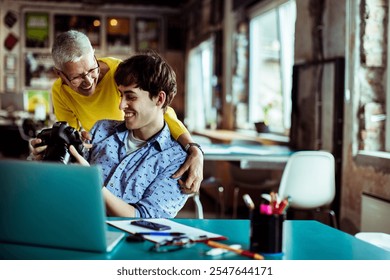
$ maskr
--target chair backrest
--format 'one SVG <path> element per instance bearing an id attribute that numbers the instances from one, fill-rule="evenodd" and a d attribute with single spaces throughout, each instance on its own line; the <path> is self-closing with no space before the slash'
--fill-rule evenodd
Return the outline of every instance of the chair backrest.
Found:
<path id="1" fill-rule="evenodd" d="M 290 197 L 290 205 L 292 208 L 307 209 L 316 208 L 328 205 L 333 201 L 335 194 L 335 167 L 334 158 L 331 153 L 324 151 L 300 151 L 293 154 L 289 159 L 283 173 L 278 193 L 280 198 Z"/>

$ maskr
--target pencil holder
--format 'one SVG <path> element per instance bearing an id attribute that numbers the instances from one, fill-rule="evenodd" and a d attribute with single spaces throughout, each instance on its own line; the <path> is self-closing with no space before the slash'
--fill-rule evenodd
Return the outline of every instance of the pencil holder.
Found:
<path id="1" fill-rule="evenodd" d="M 271 215 L 261 214 L 257 210 L 252 210 L 250 217 L 250 250 L 256 252 L 266 254 L 271 254 L 282 253 L 283 231 L 283 223 L 285 219 L 285 215 L 281 214 L 269 214 Z"/>

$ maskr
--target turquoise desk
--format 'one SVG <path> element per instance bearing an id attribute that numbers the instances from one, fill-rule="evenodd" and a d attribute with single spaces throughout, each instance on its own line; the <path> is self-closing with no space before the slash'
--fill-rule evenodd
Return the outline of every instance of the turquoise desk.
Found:
<path id="1" fill-rule="evenodd" d="M 287 220 L 284 225 L 284 255 L 275 257 L 267 257 L 265 259 L 308 260 L 390 260 L 390 252 L 381 249 L 343 232 L 316 221 L 293 221 Z M 213 257 L 203 254 L 210 248 L 203 244 L 197 244 L 192 247 L 173 252 L 159 253 L 148 251 L 152 243 L 148 242 L 136 243 L 130 243 L 123 240 L 110 254 L 99 254 L 95 253 L 56 249 L 0 243 L 0 259 L 38 259 L 42 260 L 53 259 L 116 259 L 123 260 L 127 259 L 144 260 L 199 260 L 246 260 L 247 258 L 231 253 Z M 177 222 L 227 236 L 226 244 L 242 244 L 244 249 L 248 249 L 249 229 L 249 220 L 223 220 L 215 219 L 211 220 L 181 219 L 176 219 Z"/>

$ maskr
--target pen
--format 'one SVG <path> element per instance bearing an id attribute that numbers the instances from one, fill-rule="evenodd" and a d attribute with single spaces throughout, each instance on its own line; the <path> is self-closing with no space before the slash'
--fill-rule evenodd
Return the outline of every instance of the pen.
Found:
<path id="1" fill-rule="evenodd" d="M 270 195 L 271 199 L 270 200 L 270 204 L 272 208 L 272 212 L 274 213 L 277 212 L 278 202 L 277 194 L 275 192 L 271 192 Z"/>
<path id="2" fill-rule="evenodd" d="M 253 201 L 249 195 L 248 194 L 244 194 L 243 197 L 243 199 L 247 207 L 251 210 L 253 210 L 255 207 Z"/>
<path id="3" fill-rule="evenodd" d="M 181 236 L 185 235 L 185 233 L 177 232 L 137 232 L 139 233 L 135 233 L 135 235 L 144 235 L 161 236 Z"/>
<path id="4" fill-rule="evenodd" d="M 278 214 L 283 214 L 286 209 L 288 205 L 288 201 L 289 200 L 285 199 L 284 200 L 283 199 L 279 205 L 278 210 Z"/>
<path id="5" fill-rule="evenodd" d="M 211 247 L 217 248 L 221 248 L 226 250 L 231 251 L 235 253 L 240 255 L 245 256 L 258 260 L 263 260 L 264 258 L 262 255 L 248 251 L 246 250 L 233 248 L 228 245 L 221 243 L 209 240 L 208 240 L 204 242 L 206 243 L 205 244 Z"/>

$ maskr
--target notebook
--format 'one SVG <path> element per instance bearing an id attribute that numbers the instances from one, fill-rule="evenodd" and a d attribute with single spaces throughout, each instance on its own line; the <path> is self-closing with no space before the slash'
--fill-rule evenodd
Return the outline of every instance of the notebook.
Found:
<path id="1" fill-rule="evenodd" d="M 97 167 L 87 167 L 74 164 L 67 165 L 56 163 L 15 160 L 0 160 L 0 242 L 5 242 L 36 245 L 50 247 L 99 252 L 110 252 L 123 237 L 124 232 L 108 231 L 106 222 L 105 208 L 101 190 L 102 184 L 101 170 Z"/>

